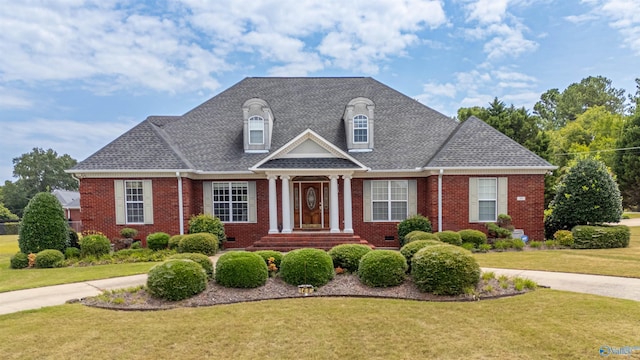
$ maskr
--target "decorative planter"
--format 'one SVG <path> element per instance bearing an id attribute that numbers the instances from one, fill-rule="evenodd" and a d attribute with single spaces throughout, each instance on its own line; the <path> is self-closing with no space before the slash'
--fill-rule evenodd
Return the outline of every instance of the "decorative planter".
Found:
<path id="1" fill-rule="evenodd" d="M 305 284 L 306 285 L 298 285 L 298 292 L 306 296 L 313 293 L 314 292 L 314 288 L 313 285 L 309 285 Z"/>

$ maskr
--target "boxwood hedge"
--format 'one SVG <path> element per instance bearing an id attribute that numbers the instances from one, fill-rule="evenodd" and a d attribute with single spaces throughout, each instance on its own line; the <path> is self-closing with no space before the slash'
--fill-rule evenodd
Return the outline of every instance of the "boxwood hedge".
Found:
<path id="1" fill-rule="evenodd" d="M 253 288 L 261 286 L 265 284 L 268 278 L 268 271 L 267 266 L 263 258 L 259 255 L 252 252 L 236 251 L 232 251 L 224 254 L 217 260 L 215 274 L 215 278 L 216 282 L 225 287 L 240 288 Z"/>
<path id="2" fill-rule="evenodd" d="M 181 300 L 195 295 L 205 290 L 207 285 L 207 275 L 202 266 L 193 261 L 185 259 L 172 259 L 156 265 L 149 270 L 147 281 L 147 287 L 153 296 L 173 301 Z"/>
<path id="3" fill-rule="evenodd" d="M 411 274 L 415 284 L 421 291 L 444 295 L 458 295 L 464 293 L 466 289 L 475 287 L 480 278 L 480 268 L 476 261 L 469 251 L 459 247 L 446 244 L 426 247 L 418 251 L 413 257 Z"/>
<path id="4" fill-rule="evenodd" d="M 291 251 L 284 255 L 281 264 L 280 275 L 285 282 L 294 285 L 301 285 L 306 284 L 318 287 L 326 284 L 335 276 L 334 268 L 332 259 L 327 252 L 319 249 L 308 248 L 304 248 Z"/>
<path id="5" fill-rule="evenodd" d="M 366 285 L 373 287 L 386 287 L 400 285 L 405 279 L 408 266 L 404 256 L 398 252 L 393 250 L 374 250 L 364 255 L 360 261 L 358 269 L 358 274 L 360 281 Z"/>
<path id="6" fill-rule="evenodd" d="M 355 272 L 358 270 L 359 262 L 363 256 L 371 251 L 371 247 L 361 244 L 341 244 L 330 249 L 328 253 L 332 258 L 334 267 L 339 267 L 350 272 Z"/>

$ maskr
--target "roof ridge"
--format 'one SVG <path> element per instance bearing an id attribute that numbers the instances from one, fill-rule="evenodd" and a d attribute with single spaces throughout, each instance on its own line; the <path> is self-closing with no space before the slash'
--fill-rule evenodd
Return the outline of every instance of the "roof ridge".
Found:
<path id="1" fill-rule="evenodd" d="M 166 132 L 160 126 L 156 125 L 147 118 L 145 121 L 149 123 L 152 129 L 177 157 L 185 164 L 188 169 L 196 169 L 193 165 L 186 157 L 173 141 L 171 139 Z"/>
<path id="2" fill-rule="evenodd" d="M 463 125 L 466 121 L 464 122 L 460 122 L 456 127 L 442 143 L 427 162 L 423 165 L 423 167 L 427 167 L 434 159 L 436 159 L 441 152 L 444 151 L 445 147 L 449 144 L 451 139 L 459 132 Z"/>

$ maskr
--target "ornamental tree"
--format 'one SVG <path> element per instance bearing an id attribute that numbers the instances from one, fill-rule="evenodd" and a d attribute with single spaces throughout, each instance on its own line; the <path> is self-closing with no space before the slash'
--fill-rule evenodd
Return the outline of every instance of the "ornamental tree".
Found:
<path id="1" fill-rule="evenodd" d="M 592 159 L 585 159 L 577 162 L 575 166 L 570 169 L 558 186 L 556 195 L 549 207 L 551 212 L 545 220 L 545 235 L 550 239 L 556 231 L 562 229 L 569 230 L 578 225 L 585 225 L 609 222 L 619 222 L 623 211 L 621 195 L 617 185 L 603 162 Z"/>
<path id="2" fill-rule="evenodd" d="M 68 227 L 61 204 L 53 194 L 44 192 L 35 195 L 29 202 L 24 211 L 19 233 L 19 245 L 21 252 L 26 254 L 39 252 L 46 249 L 55 249 L 64 252 L 68 243 Z"/>

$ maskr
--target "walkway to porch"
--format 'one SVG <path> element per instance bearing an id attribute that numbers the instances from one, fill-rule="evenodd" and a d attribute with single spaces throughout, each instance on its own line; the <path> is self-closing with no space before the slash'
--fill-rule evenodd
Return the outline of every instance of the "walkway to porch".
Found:
<path id="1" fill-rule="evenodd" d="M 337 245 L 342 244 L 363 244 L 375 248 L 364 239 L 357 235 L 345 233 L 332 233 L 328 231 L 295 231 L 291 233 L 283 233 L 271 234 L 264 236 L 249 247 L 245 249 L 249 251 L 268 250 L 274 250 L 284 252 L 301 248 L 315 248 L 328 250 Z"/>

